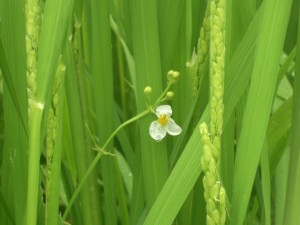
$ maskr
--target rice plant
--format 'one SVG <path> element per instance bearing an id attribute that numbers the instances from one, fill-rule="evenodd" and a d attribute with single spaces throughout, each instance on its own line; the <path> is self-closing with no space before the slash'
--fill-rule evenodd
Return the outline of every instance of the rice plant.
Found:
<path id="1" fill-rule="evenodd" d="M 300 192 L 300 47 L 300 3 L 296 0 L 160 0 L 26 0 L 2 1 L 0 3 L 0 60 L 1 78 L 0 101 L 0 225 L 202 225 L 300 225 Z"/>

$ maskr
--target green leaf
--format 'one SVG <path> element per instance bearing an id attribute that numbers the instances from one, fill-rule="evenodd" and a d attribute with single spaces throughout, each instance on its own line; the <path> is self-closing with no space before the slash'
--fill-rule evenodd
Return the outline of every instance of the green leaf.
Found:
<path id="1" fill-rule="evenodd" d="M 300 186 L 300 141 L 299 137 L 300 121 L 300 113 L 299 115 L 300 107 L 300 46 L 300 19 L 299 14 L 300 16 L 300 12 L 299 10 L 298 19 L 298 25 L 297 48 L 297 53 L 295 70 L 294 87 L 293 107 L 292 116 L 291 141 L 290 155 L 288 180 L 286 194 L 286 200 L 285 204 L 284 213 L 283 224 L 295 224 L 299 223 L 300 219 L 300 215 L 297 209 L 300 207 L 298 199 L 300 198 L 299 190 Z"/>
<path id="2" fill-rule="evenodd" d="M 280 55 L 282 50 L 292 2 L 291 0 L 283 2 L 281 1 L 265 0 L 263 7 L 263 12 L 260 31 L 258 35 L 258 41 L 254 65 L 245 111 L 243 118 L 243 124 L 237 149 L 233 188 L 232 206 L 230 210 L 231 214 L 230 224 L 242 224 L 244 220 L 256 171 L 262 148 L 266 131 L 276 85 L 276 77 Z"/>

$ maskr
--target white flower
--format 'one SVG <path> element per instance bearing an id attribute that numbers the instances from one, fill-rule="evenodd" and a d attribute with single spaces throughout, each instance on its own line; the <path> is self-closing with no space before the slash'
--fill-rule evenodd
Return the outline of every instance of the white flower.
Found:
<path id="1" fill-rule="evenodd" d="M 166 133 L 171 134 L 169 135 L 175 136 L 180 134 L 182 130 L 180 126 L 178 126 L 175 122 L 170 116 L 172 115 L 172 111 L 171 106 L 167 105 L 161 105 L 156 108 L 156 114 L 158 118 L 157 120 L 152 122 L 149 129 L 150 136 L 156 141 L 161 141 L 166 135 Z"/>

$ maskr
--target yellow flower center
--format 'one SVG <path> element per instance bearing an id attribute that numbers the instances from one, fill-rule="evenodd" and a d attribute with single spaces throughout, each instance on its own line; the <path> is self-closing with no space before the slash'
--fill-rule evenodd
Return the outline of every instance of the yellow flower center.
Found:
<path id="1" fill-rule="evenodd" d="M 161 125 L 166 125 L 168 123 L 168 119 L 167 115 L 163 114 L 159 116 L 158 121 Z"/>

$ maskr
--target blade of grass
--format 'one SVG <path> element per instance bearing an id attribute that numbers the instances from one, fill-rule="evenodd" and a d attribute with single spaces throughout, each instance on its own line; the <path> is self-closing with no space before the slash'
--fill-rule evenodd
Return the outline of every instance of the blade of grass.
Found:
<path id="1" fill-rule="evenodd" d="M 205 224 L 206 220 L 206 206 L 204 197 L 203 192 L 204 194 L 203 180 L 203 176 L 199 176 L 199 177 L 194 187 L 193 194 L 193 198 L 192 215 L 192 220 L 191 225 Z"/>
<path id="2" fill-rule="evenodd" d="M 269 122 L 266 135 L 268 144 L 269 151 L 270 165 L 270 169 L 271 177 L 274 173 L 276 168 L 284 153 L 285 149 L 285 147 L 284 147 L 289 136 L 289 132 L 291 128 L 292 103 L 293 102 L 292 98 L 290 98 L 284 102 L 273 114 L 269 120 Z M 283 146 L 280 144 L 283 140 Z"/>
<path id="3" fill-rule="evenodd" d="M 188 129 L 188 125 L 190 124 L 192 116 L 195 114 L 194 111 L 195 107 L 197 107 L 199 112 L 204 109 L 207 101 L 201 101 L 207 97 L 205 93 L 206 89 L 204 88 L 199 91 L 195 98 L 192 98 L 193 94 L 193 75 L 190 74 L 191 68 L 186 68 L 186 62 L 190 60 L 190 54 L 187 49 L 188 48 L 187 43 L 187 18 L 186 14 L 187 12 L 184 8 L 185 4 L 179 6 L 184 9 L 181 13 L 181 17 L 178 29 L 178 33 L 175 45 L 175 48 L 172 55 L 173 59 L 171 64 L 173 69 L 179 70 L 181 74 L 180 81 L 174 87 L 174 93 L 176 93 L 175 97 L 172 101 L 173 108 L 176 113 L 174 116 L 175 121 L 182 125 L 183 132 L 179 135 L 181 136 L 172 138 L 174 140 L 168 142 L 169 146 L 169 154 L 171 157 L 176 155 L 174 151 L 174 147 L 179 143 L 181 143 L 177 141 L 182 140 L 186 141 L 191 133 L 191 129 Z M 176 219 L 176 224 L 179 225 L 191 224 L 192 220 L 193 212 L 193 207 L 200 205 L 194 205 L 194 200 L 198 198 L 195 196 L 195 192 L 192 190 L 186 199 L 179 212 Z M 164 62 L 165 67 L 166 69 L 167 62 Z M 196 102 L 202 102 L 196 106 Z M 197 215 L 201 215 L 201 213 L 197 212 Z M 175 16 L 177 17 L 180 15 L 176 15 L 174 11 Z M 172 23 L 168 24 L 172 26 Z M 175 34 L 177 32 L 172 32 Z M 201 94 L 204 92 L 203 96 Z M 170 157 L 169 160 L 170 163 Z"/>
<path id="4" fill-rule="evenodd" d="M 131 0 L 132 25 L 133 35 L 133 44 L 135 60 L 136 73 L 138 112 L 145 110 L 146 98 L 143 92 L 144 88 L 148 85 L 151 86 L 153 91 L 152 96 L 153 102 L 162 92 L 162 82 L 159 46 L 158 25 L 157 16 L 157 8 L 156 1 L 148 0 Z M 154 202 L 162 187 L 168 175 L 168 165 L 166 144 L 165 140 L 159 143 L 152 140 L 149 134 L 149 126 L 153 119 L 150 115 L 139 122 L 140 130 L 142 163 L 144 179 L 144 184 L 147 208 L 150 208 Z"/>
<path id="5" fill-rule="evenodd" d="M 120 143 L 123 149 L 124 155 L 131 170 L 133 169 L 135 160 L 135 154 L 130 142 L 128 136 L 124 130 L 120 130 L 120 131 L 117 135 L 118 140 Z M 115 115 L 115 121 L 117 121 L 116 126 L 117 127 L 121 125 L 121 122 L 117 115 Z"/>
<path id="6" fill-rule="evenodd" d="M 131 53 L 127 44 L 124 39 L 121 35 L 118 27 L 112 17 L 110 19 L 110 23 L 112 28 L 119 40 L 123 48 L 123 49 L 127 63 L 128 68 L 131 79 L 132 85 L 134 87 L 136 87 L 136 81 L 135 64 L 134 59 Z M 136 98 L 137 98 L 136 89 L 133 89 L 133 90 L 135 97 Z"/>
<path id="7" fill-rule="evenodd" d="M 184 11 L 180 14 L 182 14 L 181 19 L 179 22 L 178 32 L 174 32 L 177 36 L 174 49 L 172 53 L 171 62 L 172 64 L 166 68 L 170 68 L 180 71 L 181 76 L 180 77 L 180 82 L 177 82 L 173 89 L 175 96 L 172 100 L 173 109 L 176 113 L 174 116 L 175 121 L 179 124 L 183 124 L 186 119 L 189 112 L 189 107 L 193 104 L 192 91 L 193 91 L 192 87 L 193 85 L 192 76 L 188 73 L 189 71 L 186 66 L 186 62 L 189 60 L 190 56 L 186 54 L 187 50 L 186 41 L 187 43 L 186 36 L 186 12 Z M 175 146 L 176 141 L 169 141 L 170 145 L 173 142 Z M 183 134 L 179 135 L 183 137 Z M 172 147 L 174 146 L 169 146 Z"/>
<path id="8" fill-rule="evenodd" d="M 27 93 L 26 89 L 27 85 L 25 76 L 26 72 L 25 39 L 24 6 L 24 1 L 3 1 L 0 3 L 1 13 L 1 18 L 5 18 L 1 23 L 1 39 L 2 45 L 1 54 L 3 54 L 3 58 L 1 58 L 1 69 L 3 69 L 5 80 L 3 87 L 3 98 L 4 130 L 5 138 L 3 150 L 3 155 L 1 173 L 1 186 L 4 196 L 6 197 L 7 203 L 14 217 L 15 223 L 19 224 L 23 223 L 24 217 L 24 209 L 26 204 L 27 184 L 28 139 L 27 106 Z M 4 216 L 3 221 L 0 218 L 0 223 L 7 224 L 11 223 Z"/>
<path id="9" fill-rule="evenodd" d="M 186 147 L 167 180 L 157 200 L 154 204 L 145 220 L 144 225 L 157 225 L 161 224 L 168 225 L 172 223 L 183 203 L 190 192 L 201 172 L 200 159 L 202 155 L 202 144 L 199 140 L 200 133 L 199 133 L 198 128 L 193 134 L 191 138 Z M 208 113 L 205 118 L 201 121 L 208 120 Z"/>
<path id="10" fill-rule="evenodd" d="M 186 56 L 189 56 L 192 51 L 191 52 L 192 40 L 192 21 L 192 0 L 186 0 L 185 8 L 186 10 L 186 43 Z"/>
<path id="11" fill-rule="evenodd" d="M 261 177 L 262 191 L 264 207 L 264 219 L 266 219 L 262 223 L 266 225 L 271 225 L 271 183 L 270 174 L 269 159 L 267 143 L 265 140 L 262 152 L 260 161 L 261 169 Z"/>
<path id="12" fill-rule="evenodd" d="M 25 114 L 24 107 L 22 109 L 20 105 L 20 100 L 19 100 L 17 95 L 15 86 L 13 82 L 11 72 L 7 63 L 7 60 L 5 55 L 3 46 L 2 42 L 2 38 L 0 38 L 0 67 L 2 71 L 3 76 L 7 86 L 8 86 L 9 91 L 8 93 L 10 94 L 16 109 L 22 122 L 23 128 L 26 132 L 27 137 L 28 135 L 28 127 L 25 122 L 26 112 Z"/>
<path id="13" fill-rule="evenodd" d="M 115 115 L 113 89 L 113 76 L 112 47 L 109 14 L 109 0 L 104 0 L 102 1 L 91 1 L 92 25 L 92 47 L 91 51 L 92 57 L 92 64 L 91 66 L 94 84 L 94 97 L 97 127 L 100 142 L 100 146 L 103 146 L 105 142 L 113 131 L 115 123 L 112 123 Z M 103 181 L 105 209 L 104 219 L 106 224 L 117 225 L 117 212 L 116 199 L 117 195 L 116 191 L 116 180 L 113 174 L 116 174 L 115 167 L 115 157 L 104 157 L 101 162 L 101 172 Z M 113 152 L 113 141 L 107 146 L 107 150 Z"/>
<path id="14" fill-rule="evenodd" d="M 178 225 L 182 225 L 191 224 L 192 207 L 193 197 L 193 192 L 191 192 L 187 197 L 184 202 L 178 214 L 174 223 L 176 223 Z"/>
<path id="15" fill-rule="evenodd" d="M 77 174 L 78 183 L 74 185 L 78 185 L 83 178 L 87 170 L 93 154 L 92 149 L 86 149 L 86 138 L 85 134 L 86 128 L 82 119 L 82 114 L 80 102 L 79 88 L 79 84 L 77 82 L 76 73 L 74 64 L 72 50 L 69 42 L 66 48 L 66 64 L 68 69 L 66 75 L 66 91 L 69 114 L 70 121 L 70 125 L 72 137 L 73 149 L 75 157 L 75 162 Z M 98 185 L 96 179 L 96 174 L 92 173 L 85 184 L 84 184 L 80 193 L 81 208 L 81 216 L 84 224 L 88 224 L 101 223 L 101 210 L 91 210 L 95 207 L 98 208 L 97 204 L 100 204 L 99 201 L 100 198 L 97 189 Z"/>
<path id="16" fill-rule="evenodd" d="M 278 73 L 277 86 L 278 87 L 280 83 L 280 82 L 284 76 L 287 72 L 289 68 L 293 62 L 296 56 L 296 47 L 294 47 L 286 59 L 284 63 L 281 67 Z"/>
<path id="17" fill-rule="evenodd" d="M 74 184 L 74 181 L 72 180 L 72 176 L 69 172 L 68 169 L 64 163 L 62 163 L 61 168 L 61 176 L 62 186 L 64 189 L 64 193 L 66 194 L 64 203 L 67 204 L 67 199 L 69 199 L 71 198 L 75 188 L 73 184 Z M 72 221 L 74 224 L 75 225 L 82 225 L 84 224 L 82 220 L 83 220 L 78 202 L 80 201 L 76 201 L 70 211 L 72 217 Z"/>
<path id="18" fill-rule="evenodd" d="M 131 207 L 130 214 L 130 224 L 137 224 L 138 221 L 145 207 L 145 195 L 143 177 L 142 164 L 141 155 L 141 151 L 140 149 L 136 149 L 136 158 L 135 156 L 136 161 L 134 167 L 132 171 L 134 179 L 133 178 L 132 198 L 130 203 Z M 139 145 L 139 142 L 135 143 Z"/>
<path id="19" fill-rule="evenodd" d="M 258 224 L 255 222 L 256 220 L 259 209 L 259 202 L 257 198 L 256 197 L 253 201 L 253 203 L 252 207 L 250 211 L 247 215 L 246 222 L 244 223 L 249 224 L 256 224 L 254 225 Z"/>
<path id="20" fill-rule="evenodd" d="M 133 181 L 132 172 L 128 164 L 128 163 L 124 157 L 120 152 L 116 151 L 117 163 L 117 165 L 119 170 L 120 176 L 120 180 L 121 178 L 123 182 L 127 192 L 127 196 L 129 200 L 131 200 L 132 194 L 132 189 Z"/>
<path id="21" fill-rule="evenodd" d="M 13 215 L 9 208 L 4 196 L 3 195 L 1 189 L 0 190 L 0 200 L 1 206 L 5 212 L 7 217 L 10 221 L 11 224 L 15 225 L 15 223 Z"/>
<path id="22" fill-rule="evenodd" d="M 279 59 L 282 49 L 292 1 L 278 1 L 266 0 L 263 8 L 264 13 L 262 17 L 262 22 L 260 32 L 258 37 L 258 41 L 254 67 L 243 120 L 243 126 L 241 132 L 240 139 L 237 152 L 233 185 L 233 193 L 230 224 L 242 224 L 245 217 L 251 190 L 261 151 L 264 139 L 276 84 L 276 77 L 273 76 L 278 68 Z"/>
<path id="23" fill-rule="evenodd" d="M 295 224 L 299 223 L 300 219 L 300 215 L 297 209 L 300 207 L 298 199 L 300 198 L 299 192 L 300 184 L 300 173 L 299 175 L 300 169 L 300 155 L 299 151 L 300 143 L 299 135 L 300 123 L 300 114 L 299 116 L 300 108 L 300 16 L 300 12 L 299 10 L 298 19 L 297 50 L 297 54 L 295 72 L 294 84 L 292 120 L 291 137 L 291 142 L 290 155 L 288 180 L 286 194 L 286 198 L 284 212 L 283 224 Z"/>
<path id="24" fill-rule="evenodd" d="M 58 58 L 61 53 L 63 46 L 66 42 L 67 36 L 67 31 L 69 27 L 71 20 L 71 11 L 73 4 L 73 0 L 68 0 L 61 3 L 60 1 L 56 1 L 50 2 L 45 5 L 45 9 L 39 44 L 39 49 L 38 56 L 39 54 L 38 73 L 38 86 L 37 101 L 46 104 L 50 102 L 50 97 L 52 88 L 53 80 L 58 60 Z"/>
<path id="25" fill-rule="evenodd" d="M 121 36 L 123 37 L 125 42 L 128 47 L 128 48 L 132 53 L 132 28 L 131 15 L 131 11 L 130 0 L 113 0 L 111 5 L 110 12 L 111 15 L 119 26 Z"/>
<path id="26" fill-rule="evenodd" d="M 70 175 L 71 173 L 70 178 L 73 182 L 74 185 L 76 182 L 77 176 L 76 165 L 75 157 L 72 145 L 72 138 L 70 122 L 69 114 L 68 110 L 68 106 L 65 102 L 64 106 L 64 111 L 63 118 L 64 116 L 63 125 L 63 145 L 64 151 L 61 153 L 63 154 L 62 159 L 62 164 L 68 165 L 68 168 Z M 65 91 L 65 100 L 66 102 L 67 97 Z M 68 61 L 66 60 L 65 60 L 66 62 Z M 66 81 L 65 84 L 66 86 Z"/>
<path id="27" fill-rule="evenodd" d="M 285 40 L 284 51 L 287 52 L 291 51 L 292 48 L 296 45 L 297 41 L 297 37 L 296 33 L 298 21 L 300 19 L 296 19 L 299 17 L 299 12 L 300 2 L 298 1 L 293 1 L 293 2 L 289 24 L 287 31 L 286 39 Z"/>
<path id="28" fill-rule="evenodd" d="M 205 13 L 207 6 L 207 2 L 205 1 L 191 0 L 187 0 L 186 11 L 187 17 L 186 15 L 187 23 L 187 41 L 191 41 L 187 43 L 187 56 L 192 56 L 193 51 L 197 44 L 199 36 L 199 31 L 202 24 L 203 19 L 205 15 Z"/>
<path id="29" fill-rule="evenodd" d="M 172 60 L 172 56 L 174 52 L 176 46 L 176 42 L 178 35 L 178 31 L 180 26 L 180 22 L 183 14 L 183 10 L 185 10 L 185 0 L 166 0 L 164 1 L 157 1 L 157 10 L 159 34 L 161 59 L 162 70 L 162 74 L 166 74 L 168 70 L 170 70 Z M 185 46 L 185 42 L 181 42 L 184 44 Z"/>
<path id="30" fill-rule="evenodd" d="M 231 47 L 234 51 L 242 39 L 243 36 L 247 30 L 249 25 L 254 17 L 256 8 L 255 7 L 252 3 L 252 0 L 241 0 L 243 1 L 236 0 L 232 0 L 232 8 L 233 6 L 231 13 L 232 20 L 231 33 L 232 35 L 230 40 L 231 42 Z"/>
<path id="31" fill-rule="evenodd" d="M 290 153 L 288 148 L 287 146 L 282 148 L 286 149 L 285 150 L 283 154 L 274 174 L 274 192 L 275 190 L 274 199 L 274 203 L 275 207 L 274 211 L 275 217 L 275 224 L 278 225 L 283 225 L 284 211 L 287 187 L 288 173 L 289 157 L 289 153 Z"/>
<path id="32" fill-rule="evenodd" d="M 62 122 L 64 99 L 64 80 L 65 66 L 60 62 L 58 66 L 55 79 L 56 79 L 54 92 L 51 97 L 55 103 L 54 96 L 58 96 L 57 104 L 53 103 L 53 115 L 49 110 L 47 129 L 47 143 L 47 174 L 46 193 L 45 220 L 45 224 L 50 225 L 56 225 L 59 220 L 59 198 L 60 184 L 61 168 L 62 144 Z"/>
<path id="33" fill-rule="evenodd" d="M 23 222 L 24 210 L 26 203 L 26 193 L 27 180 L 27 161 L 28 157 L 26 151 L 28 148 L 28 140 L 26 135 L 22 127 L 21 122 L 18 118 L 18 114 L 15 110 L 15 107 L 13 102 L 8 93 L 4 99 L 4 119 L 6 124 L 5 129 L 5 141 L 3 151 L 3 164 L 1 170 L 1 182 L 3 190 L 11 210 L 13 210 L 16 224 L 20 224 Z M 4 85 L 4 93 L 6 93 L 10 92 L 9 91 L 6 85 Z M 24 208 L 18 210 L 18 206 L 23 206 Z M 2 224 L 6 224 L 9 222 L 5 222 Z"/>
<path id="34" fill-rule="evenodd" d="M 121 172 L 117 160 L 115 160 L 114 163 L 115 163 L 115 167 L 116 187 L 117 200 L 119 204 L 118 204 L 120 211 L 120 221 L 122 221 L 122 225 L 129 225 L 129 219 L 128 204 L 127 206 L 128 200 L 127 202 L 128 197 L 126 195 L 125 187 L 123 183 L 123 179 L 121 177 Z"/>

